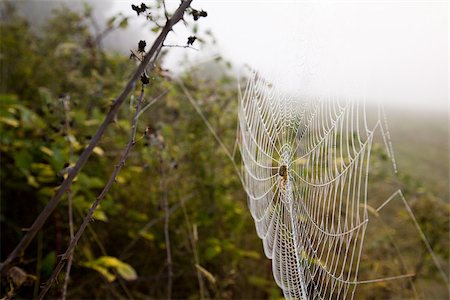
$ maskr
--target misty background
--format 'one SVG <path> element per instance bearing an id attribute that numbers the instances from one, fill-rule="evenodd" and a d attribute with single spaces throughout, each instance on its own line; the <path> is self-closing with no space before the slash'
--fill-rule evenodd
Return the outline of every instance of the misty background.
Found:
<path id="1" fill-rule="evenodd" d="M 435 178 L 449 178 L 449 131 L 448 120 L 449 98 L 449 5 L 447 1 L 317 1 L 225 1 L 199 0 L 193 2 L 193 8 L 206 10 L 209 17 L 202 19 L 198 36 L 203 39 L 202 32 L 210 30 L 218 43 L 213 45 L 206 43 L 200 46 L 200 52 L 187 49 L 171 48 L 165 66 L 175 73 L 188 66 L 182 62 L 188 61 L 192 64 L 207 62 L 220 55 L 232 62 L 238 78 L 246 65 L 260 72 L 288 92 L 299 95 L 355 97 L 375 102 L 382 102 L 387 108 L 395 151 L 400 153 L 399 157 L 413 157 L 414 165 L 409 165 L 400 159 L 398 166 L 416 174 L 418 179 L 435 184 Z M 128 29 L 115 31 L 104 39 L 105 47 L 128 55 L 137 40 L 144 39 L 150 42 L 154 36 L 144 19 L 136 17 L 130 6 L 141 1 L 53 1 L 31 0 L 19 2 L 21 12 L 37 25 L 42 24 L 50 15 L 52 10 L 64 4 L 81 11 L 85 2 L 92 6 L 99 24 L 105 24 L 107 19 L 118 13 L 130 16 Z M 168 44 L 185 45 L 187 36 L 192 34 L 185 26 L 178 24 L 168 39 Z M 442 156 L 442 163 L 436 166 L 434 174 L 414 171 L 432 163 L 431 156 Z M 166 1 L 169 11 L 173 11 L 180 1 Z M 448 186 L 441 185 L 440 190 L 448 197 Z M 423 131 L 422 138 L 416 138 Z"/>

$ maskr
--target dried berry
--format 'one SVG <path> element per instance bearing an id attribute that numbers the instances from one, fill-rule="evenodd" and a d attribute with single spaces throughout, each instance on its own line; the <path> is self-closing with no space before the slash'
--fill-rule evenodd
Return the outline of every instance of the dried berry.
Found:
<path id="1" fill-rule="evenodd" d="M 207 17 L 207 12 L 203 10 L 202 10 L 199 12 L 198 10 L 192 9 L 192 12 L 191 13 L 195 21 L 196 21 L 201 17 Z"/>
<path id="2" fill-rule="evenodd" d="M 192 12 L 193 17 L 195 21 L 197 21 L 199 17 L 199 12 L 197 10 L 193 9 Z"/>
<path id="3" fill-rule="evenodd" d="M 138 52 L 142 53 L 145 52 L 146 43 L 145 40 L 140 40 L 138 44 Z"/>
<path id="4" fill-rule="evenodd" d="M 149 7 L 148 7 L 143 3 L 141 3 L 140 10 L 141 8 L 141 12 L 145 12 Z"/>
<path id="5" fill-rule="evenodd" d="M 188 45 L 193 45 L 193 44 L 197 38 L 195 36 L 191 36 L 189 37 L 188 38 L 187 45 L 190 46 Z"/>
<path id="6" fill-rule="evenodd" d="M 136 11 L 137 15 L 140 16 L 138 15 L 142 12 L 141 11 L 140 7 L 137 6 L 133 4 L 131 5 L 132 9 L 132 10 Z"/>
<path id="7" fill-rule="evenodd" d="M 132 10 L 136 11 L 136 12 L 139 17 L 140 13 L 144 13 L 149 7 L 148 7 L 143 3 L 142 2 L 140 6 L 135 5 L 131 4 Z"/>

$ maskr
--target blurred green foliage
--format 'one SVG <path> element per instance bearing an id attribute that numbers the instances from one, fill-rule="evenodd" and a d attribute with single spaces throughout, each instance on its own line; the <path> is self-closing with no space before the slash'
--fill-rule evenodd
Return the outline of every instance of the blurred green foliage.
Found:
<path id="1" fill-rule="evenodd" d="M 281 294 L 272 277 L 271 262 L 265 258 L 245 201 L 246 197 L 233 167 L 187 99 L 178 83 L 157 67 L 146 90 L 144 105 L 163 94 L 163 98 L 140 116 L 138 131 L 139 139 L 112 189 L 95 213 L 94 219 L 76 248 L 67 297 L 80 299 L 131 298 L 153 299 L 166 297 L 167 268 L 164 230 L 163 196 L 168 198 L 170 209 L 170 231 L 174 277 L 173 298 L 199 299 L 201 293 L 207 298 L 232 299 L 279 299 Z M 42 31 L 37 31 L 9 5 L 5 5 L 1 25 L 0 149 L 1 153 L 1 261 L 5 259 L 21 238 L 23 233 L 43 208 L 89 141 L 106 114 L 113 99 L 120 93 L 136 64 L 122 55 L 103 50 L 92 32 L 92 12 L 88 6 L 80 14 L 63 7 L 55 12 Z M 195 66 L 179 76 L 222 139 L 231 148 L 235 141 L 237 100 L 237 82 L 229 72 L 229 64 L 218 59 L 207 64 Z M 122 107 L 116 120 L 109 127 L 107 133 L 72 186 L 76 228 L 105 183 L 128 140 L 135 101 L 139 91 L 138 86 L 128 105 Z M 65 251 L 69 240 L 67 203 L 64 199 L 20 260 L 18 266 L 37 278 L 28 286 L 23 286 L 16 295 L 21 298 L 36 298 L 40 286 L 50 275 L 57 261 L 57 255 Z M 422 226 L 441 259 L 448 259 L 448 204 L 423 190 L 411 189 L 407 194 Z M 385 258 L 396 255 L 390 235 L 417 237 L 410 225 L 403 227 L 390 227 L 390 232 L 376 231 L 373 239 L 366 239 L 369 264 L 361 266 L 361 274 L 371 278 L 377 274 L 387 276 L 405 271 Z M 415 270 L 407 270 L 423 274 L 418 280 L 421 296 L 435 286 L 427 283 L 437 280 L 436 272 L 422 243 L 407 240 L 396 244 Z M 406 282 L 384 283 L 357 290 L 360 298 L 412 297 L 411 290 Z M 383 149 L 375 147 L 372 174 L 377 183 L 372 187 L 381 202 L 387 197 L 390 186 L 385 179 L 388 172 L 380 163 L 387 159 Z M 384 213 L 385 219 L 409 222 L 399 201 Z M 127 19 L 119 16 L 109 20 L 107 26 L 118 28 L 126 27 Z M 53 289 L 48 297 L 60 297 L 60 284 Z M 405 187 L 418 187 L 415 182 L 407 182 L 407 177 L 401 177 Z M 2 280 L 2 296 L 9 290 L 8 281 Z M 69 99 L 69 112 L 65 111 L 62 99 Z M 440 284 L 434 295 L 446 295 Z M 421 261 L 415 262 L 417 251 L 421 253 Z M 164 51 L 158 65 L 162 64 L 166 55 Z M 70 130 L 64 127 L 68 117 Z"/>

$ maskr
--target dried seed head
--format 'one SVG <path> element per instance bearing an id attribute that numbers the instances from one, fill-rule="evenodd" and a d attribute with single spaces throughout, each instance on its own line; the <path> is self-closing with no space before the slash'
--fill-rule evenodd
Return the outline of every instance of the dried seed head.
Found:
<path id="1" fill-rule="evenodd" d="M 145 40 L 140 40 L 138 44 L 138 52 L 142 53 L 145 52 L 146 42 Z"/>

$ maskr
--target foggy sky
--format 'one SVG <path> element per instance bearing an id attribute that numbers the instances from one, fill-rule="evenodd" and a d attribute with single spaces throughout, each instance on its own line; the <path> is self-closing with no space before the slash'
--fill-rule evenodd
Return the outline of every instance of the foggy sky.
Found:
<path id="1" fill-rule="evenodd" d="M 406 104 L 422 108 L 448 110 L 449 92 L 449 5 L 446 1 L 275 1 L 193 0 L 193 7 L 206 10 L 209 16 L 200 20 L 199 25 L 204 29 L 211 29 L 219 43 L 217 51 L 187 51 L 183 49 L 171 49 L 173 55 L 169 57 L 168 66 L 176 70 L 181 56 L 188 55 L 195 61 L 204 61 L 219 52 L 239 66 L 247 64 L 276 82 L 288 91 L 300 94 L 346 96 L 368 98 L 402 106 Z M 150 39 L 154 36 L 142 21 L 133 18 L 129 29 L 105 40 L 107 45 L 126 52 L 140 39 Z M 129 4 L 142 1 L 111 1 L 87 1 L 97 7 L 96 16 L 105 18 L 116 12 L 131 16 L 135 15 Z M 182 44 L 190 33 L 180 24 L 169 38 L 170 42 Z M 33 15 L 38 11 L 44 11 L 59 1 L 34 1 L 40 8 L 33 8 Z M 169 8 L 175 8 L 180 1 L 167 1 Z M 65 1 L 74 6 L 80 5 L 80 1 Z"/>

